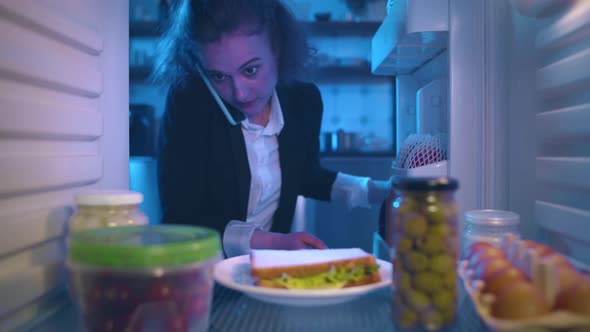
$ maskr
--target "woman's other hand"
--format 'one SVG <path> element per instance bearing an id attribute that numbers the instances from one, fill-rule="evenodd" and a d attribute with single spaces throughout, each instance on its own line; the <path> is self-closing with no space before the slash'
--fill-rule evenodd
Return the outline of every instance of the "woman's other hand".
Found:
<path id="1" fill-rule="evenodd" d="M 370 204 L 381 204 L 389 195 L 391 191 L 392 182 L 393 178 L 391 178 L 387 181 L 371 180 L 368 181 L 367 185 L 368 199 Z"/>
<path id="2" fill-rule="evenodd" d="M 251 240 L 251 249 L 274 249 L 293 250 L 313 248 L 318 249 L 326 249 L 327 247 L 323 241 L 307 232 L 298 232 L 285 234 L 268 232 L 258 230 L 253 233 Z"/>
<path id="3" fill-rule="evenodd" d="M 306 232 L 295 232 L 297 233 L 282 234 L 278 234 L 279 236 L 280 244 L 279 245 L 285 247 L 282 249 L 290 249 L 294 250 L 299 249 L 306 249 L 310 247 L 317 249 L 326 249 L 327 247 L 323 241 L 316 237 Z"/>

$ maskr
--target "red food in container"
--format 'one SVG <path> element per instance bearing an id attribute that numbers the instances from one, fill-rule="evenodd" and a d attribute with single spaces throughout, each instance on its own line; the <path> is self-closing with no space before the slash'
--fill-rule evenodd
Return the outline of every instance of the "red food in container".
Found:
<path id="1" fill-rule="evenodd" d="M 89 331 L 145 331 L 149 330 L 176 331 L 206 331 L 208 327 L 213 286 L 212 274 L 214 265 L 221 257 L 219 234 L 212 230 L 198 227 L 167 225 L 148 225 L 97 229 L 75 233 L 70 238 L 70 247 L 67 265 L 70 276 L 70 284 L 71 296 L 78 306 Z"/>

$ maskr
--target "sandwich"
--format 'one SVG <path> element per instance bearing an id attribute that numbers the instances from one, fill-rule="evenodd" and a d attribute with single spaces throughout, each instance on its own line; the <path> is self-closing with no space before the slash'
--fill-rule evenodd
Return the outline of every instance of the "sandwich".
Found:
<path id="1" fill-rule="evenodd" d="M 257 285 L 263 287 L 295 289 L 325 289 L 350 287 L 368 284 L 380 281 L 379 267 L 374 256 L 358 248 L 348 249 L 314 249 L 292 250 L 252 250 L 250 254 L 251 274 L 257 281 Z"/>

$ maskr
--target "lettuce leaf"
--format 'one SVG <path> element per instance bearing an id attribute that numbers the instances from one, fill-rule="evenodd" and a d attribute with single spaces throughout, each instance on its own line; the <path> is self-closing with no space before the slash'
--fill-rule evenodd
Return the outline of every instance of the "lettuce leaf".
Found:
<path id="1" fill-rule="evenodd" d="M 295 278 L 286 274 L 279 278 L 273 279 L 273 281 L 289 289 L 327 289 L 342 288 L 347 283 L 351 281 L 358 281 L 367 275 L 373 274 L 375 272 L 380 268 L 377 264 L 369 267 L 362 266 L 358 266 L 350 270 L 347 270 L 343 268 L 337 269 L 333 267 L 329 271 L 312 276 L 300 277 Z"/>

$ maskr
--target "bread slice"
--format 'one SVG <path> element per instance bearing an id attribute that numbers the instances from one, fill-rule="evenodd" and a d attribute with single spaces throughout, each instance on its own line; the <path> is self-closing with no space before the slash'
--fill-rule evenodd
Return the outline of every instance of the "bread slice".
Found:
<path id="1" fill-rule="evenodd" d="M 305 278 L 336 270 L 340 271 L 343 270 L 350 271 L 356 268 L 363 267 L 364 270 L 373 270 L 370 274 L 365 275 L 356 280 L 349 280 L 344 283 L 342 287 L 348 287 L 362 285 L 380 281 L 381 279 L 377 270 L 378 265 L 374 256 L 358 248 L 352 248 L 348 249 L 309 249 L 289 251 L 287 250 L 252 250 L 250 255 L 251 261 L 251 274 L 259 280 L 257 284 L 264 287 L 287 288 L 275 279 L 287 277 L 292 278 Z"/>

